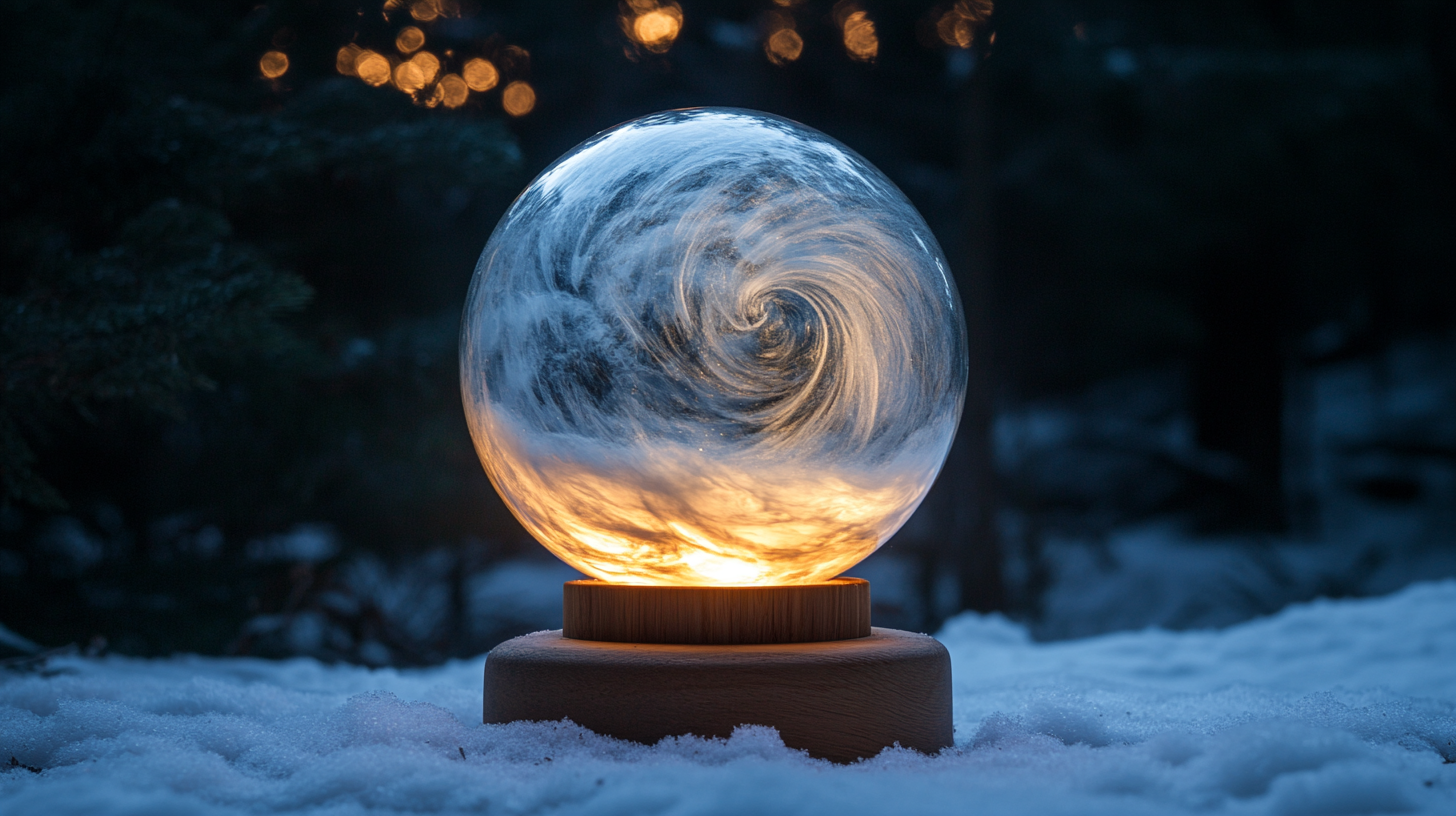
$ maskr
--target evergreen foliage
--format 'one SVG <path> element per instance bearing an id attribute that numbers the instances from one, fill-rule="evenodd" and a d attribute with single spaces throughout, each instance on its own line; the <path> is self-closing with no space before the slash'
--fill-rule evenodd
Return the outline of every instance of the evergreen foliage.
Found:
<path id="1" fill-rule="evenodd" d="M 494 495 L 471 447 L 460 410 L 456 350 L 459 311 L 474 263 L 498 216 L 525 178 L 592 133 L 639 115 L 685 105 L 734 105 L 772 111 L 826 131 L 867 157 L 904 189 L 942 241 L 974 318 L 984 371 L 956 446 L 924 511 L 892 543 L 918 569 L 922 608 L 901 624 L 931 630 L 955 607 L 1015 605 L 1032 615 L 1045 575 L 1040 539 L 1098 535 L 1135 520 L 1176 515 L 1226 530 L 1276 532 L 1290 514 L 1282 461 L 1291 373 L 1376 352 L 1404 334 L 1445 330 L 1456 317 L 1456 138 L 1456 5 L 1440 0 L 1237 0 L 1140 4 L 1111 0 L 1006 0 L 963 51 L 937 38 L 935 14 L 990 3 L 862 2 L 880 37 L 875 61 L 850 60 L 830 0 L 683 0 L 683 30 L 666 54 L 631 46 L 616 3 L 458 2 L 464 16 L 420 23 L 405 4 L 340 0 L 0 0 L 0 469 L 0 623 L 46 645 L 103 634 L 125 651 L 309 652 L 339 659 L 424 661 L 490 644 L 461 638 L 466 577 L 504 554 L 537 551 Z M 1168 374 L 1161 410 L 1193 424 L 1197 455 L 1177 460 L 1135 435 L 1098 437 L 1049 477 L 995 469 L 997 414 L 1151 367 Z M 350 41 L 393 56 L 396 31 L 418 23 L 434 51 L 494 55 L 506 79 L 529 78 L 538 108 L 506 123 L 498 87 L 451 111 L 337 72 L 336 51 Z M 364 552 L 410 564 L 433 588 L 400 607 L 450 605 L 446 626 L 407 631 L 353 594 L 342 563 Z M 762 35 L 788 18 L 802 37 L 802 56 L 781 66 L 764 56 Z M 1005 593 L 997 538 L 1004 510 L 1024 522 L 1020 541 L 1002 542 L 1025 575 Z M 285 622 L 314 615 L 345 634 L 323 646 L 292 643 Z M 291 66 L 271 81 L 260 74 L 260 56 L 282 48 Z M 960 596 L 936 606 L 937 588 L 954 572 Z M 1423 437 L 1402 444 L 1449 454 Z"/>
<path id="2" fill-rule="evenodd" d="M 0 253 L 6 271 L 0 289 L 0 449 L 7 535 L 22 543 L 30 580 L 7 579 L 0 614 L 47 642 L 65 639 L 78 623 L 115 636 L 130 629 L 132 650 L 214 649 L 232 639 L 252 597 L 265 594 L 271 569 L 245 557 L 246 541 L 308 521 L 335 520 L 352 541 L 384 548 L 462 536 L 461 511 L 489 495 L 460 420 L 454 370 L 456 310 L 491 214 L 518 179 L 520 153 L 498 118 L 473 110 L 426 110 L 389 88 L 373 88 L 333 72 L 334 42 L 321 35 L 292 44 L 295 69 L 273 83 L 257 75 L 257 59 L 283 24 L 307 12 L 348 24 L 354 7 L 284 2 L 254 10 L 221 4 L 138 2 L 8 2 L 0 68 L 8 79 L 0 104 Z M 97 593 L 117 598 L 112 627 L 54 607 L 65 597 L 94 610 Z M 146 613 L 135 599 L 150 592 L 179 597 L 164 615 Z M 106 541 L 97 560 L 70 558 L 65 541 Z M 198 529 L 225 530 L 222 548 L 197 551 Z M 206 621 L 177 623 L 189 608 Z"/>

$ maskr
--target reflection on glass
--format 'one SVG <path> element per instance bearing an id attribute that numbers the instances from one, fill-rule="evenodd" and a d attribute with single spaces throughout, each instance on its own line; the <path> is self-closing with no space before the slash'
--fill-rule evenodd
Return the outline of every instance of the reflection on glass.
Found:
<path id="1" fill-rule="evenodd" d="M 950 446 L 964 394 L 967 367 L 961 306 L 937 243 L 917 212 L 891 182 L 858 155 L 816 131 L 777 117 L 731 109 L 694 109 L 645 116 L 590 139 L 550 166 L 520 195 L 495 230 L 476 268 L 463 321 L 460 365 L 464 402 L 473 440 L 493 482 L 522 523 L 551 551 L 587 574 L 616 582 L 701 585 L 806 583 L 829 579 L 869 555 L 900 527 L 924 497 Z"/>

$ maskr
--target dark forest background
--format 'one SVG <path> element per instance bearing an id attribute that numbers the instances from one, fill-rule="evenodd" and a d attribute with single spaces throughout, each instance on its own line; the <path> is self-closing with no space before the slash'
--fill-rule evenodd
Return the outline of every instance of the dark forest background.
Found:
<path id="1" fill-rule="evenodd" d="M 64 645 L 145 655 L 189 651 L 410 664 L 478 653 L 507 636 L 548 624 L 562 576 L 498 501 L 471 448 L 459 401 L 456 342 L 460 311 L 476 257 L 511 197 L 554 158 L 599 130 L 658 109 L 719 104 L 766 110 L 815 126 L 859 151 L 901 186 L 943 241 L 967 308 L 974 363 L 968 403 L 955 448 L 926 506 L 866 569 L 876 574 L 877 623 L 931 630 L 956 609 L 999 610 L 1057 636 L 1077 633 L 1097 591 L 1138 570 L 1168 577 L 1167 613 L 1103 617 L 1101 627 L 1222 623 L 1307 597 L 1385 591 L 1402 581 L 1456 574 L 1456 5 L 1440 0 L 1324 0 L 839 2 L 768 0 L 387 1 L 5 0 L 0 6 L 0 378 L 0 657 Z M 416 84 L 398 69 L 372 86 L 361 48 L 403 65 L 398 35 L 414 25 L 445 73 L 486 84 L 466 63 L 488 59 L 499 76 L 467 96 L 461 78 Z M 1234 576 L 1201 595 L 1187 572 Z"/>

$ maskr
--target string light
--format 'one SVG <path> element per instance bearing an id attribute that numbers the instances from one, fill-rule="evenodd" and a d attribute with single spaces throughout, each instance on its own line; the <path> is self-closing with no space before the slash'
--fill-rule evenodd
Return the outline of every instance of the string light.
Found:
<path id="1" fill-rule="evenodd" d="M 466 62 L 463 67 L 462 74 L 464 81 L 470 90 L 481 92 L 487 91 L 495 87 L 499 80 L 499 70 L 489 61 L 482 58 L 475 58 Z"/>
<path id="2" fill-rule="evenodd" d="M 409 54 L 421 48 L 425 41 L 425 35 L 418 27 L 408 26 L 400 31 L 395 40 L 396 48 L 402 53 Z"/>
<path id="3" fill-rule="evenodd" d="M 683 16 L 680 6 L 675 2 L 660 3 L 656 0 L 627 0 L 619 19 L 623 29 L 634 42 L 645 50 L 655 53 L 664 53 L 670 49 L 681 31 Z"/>
<path id="4" fill-rule="evenodd" d="M 336 55 L 336 70 L 341 74 L 348 76 L 357 76 L 356 63 L 363 49 L 356 45 L 351 43 L 340 48 Z"/>
<path id="5" fill-rule="evenodd" d="M 392 71 L 389 60 L 377 53 L 367 50 L 360 51 L 354 64 L 355 73 L 368 84 L 377 87 L 389 82 Z"/>
<path id="6" fill-rule="evenodd" d="M 974 42 L 977 30 L 988 20 L 993 10 L 993 3 L 989 0 L 959 0 L 941 14 L 936 21 L 936 34 L 944 44 L 957 48 L 969 48 Z"/>
<path id="7" fill-rule="evenodd" d="M 280 51 L 268 51 L 259 59 L 259 68 L 264 77 L 274 79 L 280 77 L 288 71 L 290 64 L 288 56 Z"/>
<path id="8" fill-rule="evenodd" d="M 441 96 L 442 103 L 448 108 L 459 108 L 467 101 L 470 90 L 466 82 L 461 76 L 451 73 L 441 78 L 437 86 Z"/>
<path id="9" fill-rule="evenodd" d="M 803 52 L 803 38 L 795 31 L 791 29 L 781 29 L 772 33 L 766 42 L 765 47 L 770 60 L 776 64 L 780 65 L 797 60 Z"/>
<path id="10" fill-rule="evenodd" d="M 430 84 L 438 76 L 441 65 L 440 60 L 434 54 L 427 51 L 420 51 L 409 61 L 420 69 L 424 85 Z"/>
<path id="11" fill-rule="evenodd" d="M 769 60 L 776 65 L 783 65 L 798 59 L 803 51 L 803 40 L 796 30 L 794 18 L 789 12 L 773 11 L 769 17 L 769 34 L 764 43 L 765 52 Z"/>
<path id="12" fill-rule="evenodd" d="M 873 21 L 869 19 L 867 12 L 856 8 L 851 4 L 841 4 L 836 13 L 841 25 L 844 46 L 851 58 L 860 61 L 873 61 L 878 55 L 879 42 Z"/>
<path id="13" fill-rule="evenodd" d="M 490 59 L 460 55 L 450 48 L 443 51 L 443 57 L 424 48 L 429 35 L 419 25 L 405 25 L 395 33 L 393 46 L 403 57 L 371 50 L 354 43 L 342 45 L 335 54 L 335 68 L 339 74 L 356 77 L 376 88 L 387 84 L 411 96 L 416 104 L 427 107 L 461 108 L 469 101 L 470 93 L 490 91 L 502 83 L 503 76 L 528 76 L 530 54 L 518 45 L 504 45 Z M 627 0 L 639 12 L 632 18 L 644 47 L 666 49 L 681 29 L 681 12 L 675 3 L 658 0 Z M 385 0 L 381 8 L 386 22 L 392 13 L 407 11 L 414 20 L 425 25 L 443 17 L 459 16 L 459 0 Z M 536 105 L 536 91 L 524 79 L 516 79 L 503 88 L 501 104 L 506 113 L 516 118 L 530 113 Z M 288 58 L 280 51 L 269 51 L 260 61 L 260 69 L 268 78 L 276 78 L 288 70 Z M 456 68 L 448 73 L 447 63 Z"/>
<path id="14" fill-rule="evenodd" d="M 536 103 L 536 95 L 533 88 L 525 81 L 517 80 L 508 84 L 502 92 L 502 103 L 504 111 L 513 117 L 521 117 L 532 111 Z"/>
<path id="15" fill-rule="evenodd" d="M 423 71 L 414 61 L 405 61 L 395 66 L 393 72 L 393 80 L 396 87 L 403 92 L 412 94 L 424 88 L 426 81 Z"/>

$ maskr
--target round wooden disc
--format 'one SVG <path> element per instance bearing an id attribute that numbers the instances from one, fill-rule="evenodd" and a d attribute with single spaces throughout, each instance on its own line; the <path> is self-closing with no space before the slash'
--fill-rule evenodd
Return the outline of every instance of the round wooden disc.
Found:
<path id="1" fill-rule="evenodd" d="M 871 756 L 894 744 L 932 754 L 953 744 L 950 659 L 943 645 L 927 636 L 876 627 L 868 637 L 823 643 L 716 646 L 612 643 L 564 638 L 559 630 L 517 637 L 491 651 L 484 667 L 484 723 L 569 720 L 603 734 L 649 744 L 677 734 L 727 738 L 738 725 L 753 724 L 775 727 L 788 747 L 807 750 L 812 756 L 843 762 Z"/>
<path id="2" fill-rule="evenodd" d="M 651 586 L 616 584 L 593 580 L 568 581 L 563 589 L 564 636 L 572 639 L 626 643 L 728 645 L 821 642 L 870 636 L 870 583 L 858 578 L 840 578 L 818 584 L 755 587 Z"/>

